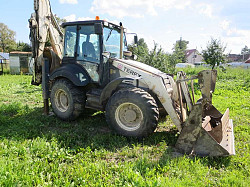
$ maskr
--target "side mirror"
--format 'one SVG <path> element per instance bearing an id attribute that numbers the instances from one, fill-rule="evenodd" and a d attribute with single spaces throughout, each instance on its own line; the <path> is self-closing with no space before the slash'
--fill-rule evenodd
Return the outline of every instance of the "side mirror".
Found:
<path id="1" fill-rule="evenodd" d="M 138 36 L 136 34 L 134 37 L 134 44 L 138 44 Z"/>
<path id="2" fill-rule="evenodd" d="M 135 62 L 138 58 L 137 55 L 133 54 L 135 55 L 132 55 L 132 58 Z"/>

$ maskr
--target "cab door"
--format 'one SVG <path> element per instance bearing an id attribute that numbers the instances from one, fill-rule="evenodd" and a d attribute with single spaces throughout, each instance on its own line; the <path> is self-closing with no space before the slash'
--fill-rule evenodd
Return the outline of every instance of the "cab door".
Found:
<path id="1" fill-rule="evenodd" d="M 96 34 L 94 25 L 79 25 L 78 27 L 77 42 L 77 58 L 76 56 L 77 63 L 81 64 L 86 70 L 91 78 L 93 82 L 100 82 L 101 73 L 100 69 L 101 61 L 101 36 L 100 34 Z"/>

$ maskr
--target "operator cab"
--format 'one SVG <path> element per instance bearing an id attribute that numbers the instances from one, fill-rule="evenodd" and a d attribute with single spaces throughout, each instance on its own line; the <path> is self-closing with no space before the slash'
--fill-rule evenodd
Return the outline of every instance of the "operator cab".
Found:
<path id="1" fill-rule="evenodd" d="M 62 64 L 69 63 L 76 63 L 82 65 L 87 72 L 91 78 L 93 82 L 102 82 L 102 74 L 105 73 L 105 64 L 108 59 L 102 55 L 104 52 L 114 58 L 121 58 L 120 52 L 123 51 L 120 47 L 121 35 L 121 30 L 123 27 L 101 20 L 94 20 L 90 21 L 67 22 L 62 25 L 65 30 L 64 45 L 64 51 L 63 55 Z M 123 43 L 122 45 L 124 50 L 127 50 L 126 39 L 125 34 L 122 38 Z"/>

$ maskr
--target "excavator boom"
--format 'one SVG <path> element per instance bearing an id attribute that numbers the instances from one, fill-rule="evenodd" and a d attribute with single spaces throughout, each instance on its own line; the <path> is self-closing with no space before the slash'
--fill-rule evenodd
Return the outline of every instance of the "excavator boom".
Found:
<path id="1" fill-rule="evenodd" d="M 62 58 L 63 46 L 63 34 L 51 10 L 50 1 L 48 0 L 34 0 L 34 8 L 35 12 L 31 16 L 29 20 L 30 30 L 30 38 L 32 45 L 32 49 L 34 61 L 34 72 L 32 84 L 37 85 L 41 84 L 42 78 L 42 65 L 44 57 L 48 57 L 52 59 L 51 61 L 52 65 L 56 67 L 60 62 Z M 48 40 L 51 44 L 52 50 L 48 48 L 45 50 L 45 45 Z M 46 50 L 49 55 L 43 55 Z"/>

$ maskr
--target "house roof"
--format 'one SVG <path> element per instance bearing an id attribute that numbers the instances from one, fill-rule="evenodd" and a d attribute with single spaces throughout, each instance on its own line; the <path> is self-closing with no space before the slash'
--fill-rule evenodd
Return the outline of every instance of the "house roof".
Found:
<path id="1" fill-rule="evenodd" d="M 6 53 L 0 52 L 0 56 L 4 59 L 9 60 L 9 53 Z"/>
<path id="2" fill-rule="evenodd" d="M 17 51 L 13 51 L 9 53 L 12 54 L 32 54 L 32 52 L 27 52 Z"/>
<path id="3" fill-rule="evenodd" d="M 190 56 L 193 52 L 196 52 L 196 49 L 189 49 L 191 50 L 186 50 L 185 53 L 186 57 Z"/>
<path id="4" fill-rule="evenodd" d="M 238 54 L 230 54 L 227 56 L 233 58 L 236 57 L 240 57 L 242 55 Z"/>
<path id="5" fill-rule="evenodd" d="M 250 57 L 249 59 L 244 62 L 246 63 L 250 63 Z"/>

